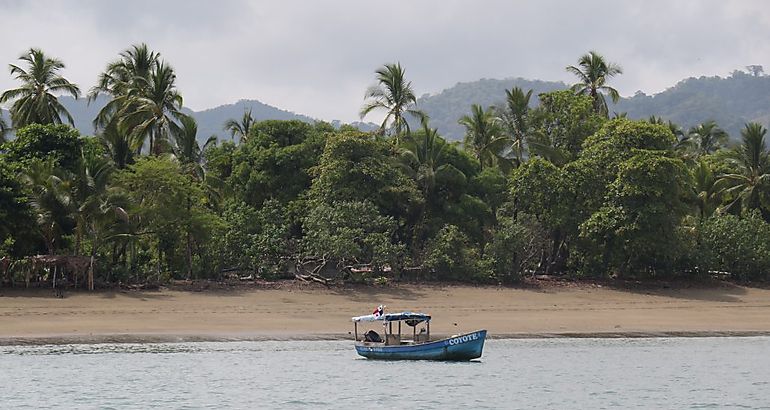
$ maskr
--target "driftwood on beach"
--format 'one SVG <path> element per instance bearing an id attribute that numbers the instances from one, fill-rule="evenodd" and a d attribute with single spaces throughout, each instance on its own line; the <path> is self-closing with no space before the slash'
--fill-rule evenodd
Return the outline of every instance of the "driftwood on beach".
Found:
<path id="1" fill-rule="evenodd" d="M 374 275 L 379 275 L 383 276 L 392 275 L 393 269 L 389 266 L 377 266 L 371 263 L 361 263 L 349 264 L 335 263 L 325 257 L 305 257 L 295 259 L 294 278 L 304 282 L 316 282 L 328 286 L 334 282 L 361 282 L 366 278 L 370 278 Z M 419 270 L 422 268 L 414 268 Z"/>
<path id="2" fill-rule="evenodd" d="M 324 285 L 329 286 L 331 279 L 320 275 L 320 272 L 327 266 L 328 262 L 325 258 L 311 258 L 307 259 L 297 259 L 295 266 L 295 271 L 294 275 L 297 280 L 308 282 L 313 281 Z M 313 266 L 309 270 L 308 266 Z"/>

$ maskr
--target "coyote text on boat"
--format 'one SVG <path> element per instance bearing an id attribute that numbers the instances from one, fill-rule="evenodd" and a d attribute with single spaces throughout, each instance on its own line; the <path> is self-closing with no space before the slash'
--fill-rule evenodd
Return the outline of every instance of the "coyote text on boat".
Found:
<path id="1" fill-rule="evenodd" d="M 355 347 L 358 354 L 371 359 L 400 360 L 431 360 L 464 361 L 475 359 L 481 357 L 487 330 L 479 330 L 434 341 L 430 341 L 430 326 L 431 316 L 423 313 L 404 312 L 385 314 L 381 305 L 372 314 L 363 316 L 353 317 L 355 336 L 356 340 Z M 370 330 L 360 336 L 358 332 L 358 325 L 362 322 L 382 322 L 384 327 L 384 339 L 375 330 Z M 402 339 L 402 322 L 412 328 L 412 339 Z M 418 332 L 417 328 L 420 324 L 425 326 Z"/>

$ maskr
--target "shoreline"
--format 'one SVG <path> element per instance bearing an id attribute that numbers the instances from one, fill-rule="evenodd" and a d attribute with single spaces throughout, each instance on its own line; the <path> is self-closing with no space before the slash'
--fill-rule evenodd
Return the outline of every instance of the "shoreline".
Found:
<path id="1" fill-rule="evenodd" d="M 244 341 L 327 340 L 353 340 L 351 316 L 369 313 L 377 305 L 384 304 L 389 312 L 408 310 L 432 313 L 431 330 L 434 339 L 477 329 L 488 329 L 490 339 L 732 337 L 770 336 L 770 289 L 735 285 L 730 283 L 669 285 L 664 284 L 622 289 L 594 283 L 558 283 L 546 281 L 520 288 L 435 284 L 399 284 L 382 287 L 353 286 L 334 288 L 293 282 L 273 283 L 262 286 L 204 287 L 147 290 L 80 292 L 66 292 L 65 298 L 55 298 L 50 290 L 0 289 L 0 346 L 19 345 Z"/>
<path id="2" fill-rule="evenodd" d="M 308 334 L 286 335 L 253 335 L 249 336 L 157 334 L 150 335 L 132 334 L 106 334 L 84 336 L 62 335 L 30 337 L 0 337 L 0 347 L 31 346 L 83 345 L 104 344 L 157 344 L 180 343 L 281 342 L 306 341 L 348 341 L 353 342 L 351 335 L 343 334 Z M 577 332 L 563 333 L 531 333 L 491 334 L 487 335 L 487 340 L 520 340 L 543 339 L 648 339 L 671 338 L 733 338 L 756 337 L 770 337 L 770 331 L 702 331 L 696 332 L 664 331 L 662 332 L 613 332 L 581 333 Z M 433 340 L 451 336 L 438 334 Z"/>

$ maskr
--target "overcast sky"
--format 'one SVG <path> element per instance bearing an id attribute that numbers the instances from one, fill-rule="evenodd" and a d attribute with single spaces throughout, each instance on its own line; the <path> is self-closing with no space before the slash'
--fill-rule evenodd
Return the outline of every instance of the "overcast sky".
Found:
<path id="1" fill-rule="evenodd" d="M 189 108 L 199 110 L 245 99 L 256 99 L 281 108 L 327 120 L 355 121 L 367 86 L 373 84 L 373 71 L 383 63 L 401 61 L 418 95 L 438 92 L 459 82 L 487 78 L 517 77 L 573 81 L 563 69 L 588 50 L 597 50 L 609 60 L 621 64 L 625 73 L 612 83 L 626 96 L 638 90 L 654 94 L 689 76 L 723 75 L 749 64 L 770 65 L 770 3 L 762 0 L 572 1 L 399 0 L 377 1 L 362 0 L 198 1 L 48 1 L 0 0 L 0 64 L 11 63 L 28 47 L 37 47 L 66 62 L 65 76 L 86 90 L 94 84 L 97 74 L 124 49 L 135 43 L 146 42 L 177 69 L 179 87 Z M 15 85 L 9 75 L 0 75 L 0 89 Z"/>

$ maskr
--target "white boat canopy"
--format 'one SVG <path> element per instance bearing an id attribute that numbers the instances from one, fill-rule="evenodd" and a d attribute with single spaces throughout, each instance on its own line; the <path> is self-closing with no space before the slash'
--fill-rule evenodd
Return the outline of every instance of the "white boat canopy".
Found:
<path id="1" fill-rule="evenodd" d="M 352 317 L 352 321 L 355 322 L 370 322 L 379 321 L 383 320 L 383 315 L 378 315 L 371 314 L 367 315 L 354 317 Z"/>
<path id="2" fill-rule="evenodd" d="M 430 321 L 431 317 L 430 315 L 422 313 L 402 312 L 400 313 L 395 313 L 380 315 L 371 314 L 362 316 L 352 317 L 352 322 L 364 322 L 383 321 L 387 322 L 394 321 L 400 321 L 400 320 L 421 322 L 422 321 Z"/>

